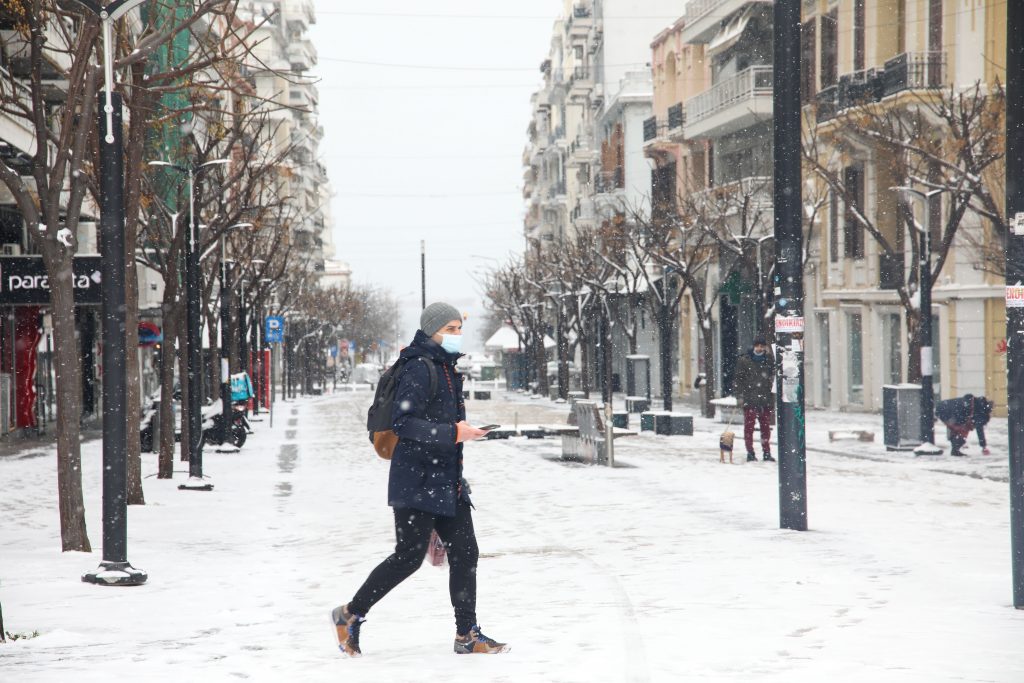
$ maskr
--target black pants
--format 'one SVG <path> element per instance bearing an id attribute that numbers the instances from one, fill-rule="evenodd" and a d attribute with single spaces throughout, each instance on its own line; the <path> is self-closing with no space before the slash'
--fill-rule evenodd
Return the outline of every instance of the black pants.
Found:
<path id="1" fill-rule="evenodd" d="M 449 565 L 449 589 L 456 620 L 457 634 L 465 634 L 476 622 L 476 575 L 479 553 L 469 504 L 460 500 L 457 504 L 455 517 L 438 516 L 411 508 L 395 508 L 396 551 L 374 569 L 349 603 L 348 611 L 364 615 L 388 593 L 416 571 L 423 563 L 432 529 L 436 529 L 446 548 Z"/>

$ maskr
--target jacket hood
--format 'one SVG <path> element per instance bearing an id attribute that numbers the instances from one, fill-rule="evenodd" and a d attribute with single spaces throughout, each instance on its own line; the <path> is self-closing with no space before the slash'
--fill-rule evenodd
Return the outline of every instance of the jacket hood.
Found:
<path id="1" fill-rule="evenodd" d="M 411 343 L 401 351 L 400 357 L 404 359 L 410 359 L 418 357 L 426 357 L 441 362 L 450 362 L 453 364 L 464 354 L 453 354 L 446 351 L 438 344 L 421 330 L 418 329 Z"/>

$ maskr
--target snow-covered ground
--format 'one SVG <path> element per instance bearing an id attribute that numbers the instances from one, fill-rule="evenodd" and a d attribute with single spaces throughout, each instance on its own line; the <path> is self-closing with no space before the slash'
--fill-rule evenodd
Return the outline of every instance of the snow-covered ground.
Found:
<path id="1" fill-rule="evenodd" d="M 101 560 L 100 446 L 89 442 L 83 454 L 87 512 L 94 554 L 59 552 L 54 455 L 0 457 L 0 602 L 7 631 L 38 636 L 0 645 L 0 681 L 105 681 L 120 675 L 143 681 L 779 681 L 993 681 L 1024 682 L 1024 613 L 1011 607 L 1005 421 L 993 424 L 993 456 L 917 458 L 883 451 L 879 417 L 812 412 L 808 417 L 809 532 L 779 530 L 776 466 L 764 463 L 719 464 L 717 441 L 722 425 L 698 418 L 695 437 L 638 436 L 616 441 L 619 467 L 612 469 L 559 462 L 559 441 L 518 439 L 470 443 L 466 456 L 481 550 L 478 609 L 484 632 L 513 644 L 509 655 L 457 657 L 450 652 L 454 632 L 445 571 L 426 566 L 373 609 L 362 631 L 363 659 L 345 660 L 338 654 L 328 612 L 349 598 L 366 575 L 393 547 L 392 516 L 384 498 L 388 465 L 373 454 L 362 429 L 368 395 L 364 390 L 278 404 L 273 431 L 264 420 L 239 454 L 206 452 L 205 469 L 216 487 L 211 493 L 179 491 L 187 466 L 171 481 L 145 479 L 147 505 L 129 509 L 129 561 L 148 572 L 149 583 L 137 588 L 98 587 L 79 580 Z M 564 421 L 566 407 L 502 394 L 470 405 L 470 419 L 478 424 Z M 828 429 L 875 430 L 877 443 L 827 442 Z M 155 473 L 155 455 L 145 455 L 145 474 Z"/>

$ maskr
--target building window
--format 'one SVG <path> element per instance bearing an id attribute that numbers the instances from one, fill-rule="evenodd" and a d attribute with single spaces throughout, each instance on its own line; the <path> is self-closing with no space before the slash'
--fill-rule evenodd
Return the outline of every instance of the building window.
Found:
<path id="1" fill-rule="evenodd" d="M 834 192 L 830 192 L 829 211 L 829 227 L 830 235 L 829 239 L 830 261 L 836 264 L 839 260 L 839 246 L 840 242 L 839 233 L 839 212 L 838 210 L 839 200 Z"/>
<path id="2" fill-rule="evenodd" d="M 942 8 L 942 0 L 929 0 L 928 35 L 928 43 L 929 51 L 936 52 L 942 50 L 943 17 Z"/>
<path id="3" fill-rule="evenodd" d="M 865 67 L 865 0 L 854 0 L 854 24 L 853 28 L 854 68 L 855 71 L 862 71 Z"/>
<path id="4" fill-rule="evenodd" d="M 856 215 L 862 213 L 864 209 L 864 169 L 856 165 L 844 169 L 844 192 L 846 203 L 846 209 L 844 219 L 844 254 L 846 258 L 860 259 L 864 258 L 865 247 L 864 240 L 864 227 Z"/>
<path id="5" fill-rule="evenodd" d="M 829 314 L 825 312 L 820 312 L 816 314 L 818 325 L 818 347 L 821 371 L 820 382 L 820 405 L 827 407 L 831 405 L 831 382 L 830 359 L 830 333 Z"/>
<path id="6" fill-rule="evenodd" d="M 882 317 L 884 356 L 882 380 L 884 384 L 900 384 L 902 380 L 902 348 L 901 319 L 899 313 L 883 313 Z"/>
<path id="7" fill-rule="evenodd" d="M 848 347 L 847 348 L 847 375 L 848 379 L 847 394 L 847 403 L 852 404 L 863 404 L 863 390 L 862 317 L 860 313 L 846 313 Z"/>
<path id="8" fill-rule="evenodd" d="M 838 79 L 837 68 L 838 42 L 838 9 L 837 7 L 821 18 L 821 45 L 820 82 L 822 89 L 835 85 Z"/>
<path id="9" fill-rule="evenodd" d="M 815 57 L 816 53 L 816 37 L 815 33 L 816 19 L 812 19 L 802 24 L 801 39 L 801 102 L 806 105 L 816 93 L 815 85 L 816 71 Z"/>

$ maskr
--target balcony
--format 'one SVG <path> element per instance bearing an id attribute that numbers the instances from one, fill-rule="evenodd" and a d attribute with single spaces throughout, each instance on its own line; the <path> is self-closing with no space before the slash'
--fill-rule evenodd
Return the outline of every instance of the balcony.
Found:
<path id="1" fill-rule="evenodd" d="M 946 52 L 922 52 L 918 53 L 903 53 L 885 63 L 885 69 L 870 69 L 842 75 L 838 84 L 824 89 L 816 95 L 817 109 L 816 123 L 822 124 L 833 119 L 847 109 L 860 105 L 874 103 L 907 90 L 941 89 L 946 86 Z"/>
<path id="2" fill-rule="evenodd" d="M 881 78 L 883 95 L 888 96 L 905 90 L 922 89 L 937 89 L 946 86 L 946 52 L 907 52 L 887 61 Z"/>
<path id="3" fill-rule="evenodd" d="M 618 189 L 624 189 L 624 168 L 620 166 L 611 171 L 603 171 L 596 174 L 595 181 L 595 187 L 597 194 L 606 194 L 611 193 Z"/>
<path id="4" fill-rule="evenodd" d="M 574 6 L 567 23 L 566 30 L 567 34 L 571 37 L 580 38 L 585 38 L 589 35 L 590 31 L 593 26 L 593 15 L 591 9 L 585 6 Z"/>
<path id="5" fill-rule="evenodd" d="M 286 52 L 291 68 L 295 71 L 306 71 L 317 65 L 317 55 L 316 50 L 312 42 L 307 40 L 292 41 L 287 47 Z"/>
<path id="6" fill-rule="evenodd" d="M 571 217 L 574 224 L 588 224 L 592 225 L 596 219 L 596 215 L 594 201 L 588 198 L 580 198 L 571 213 Z"/>
<path id="7" fill-rule="evenodd" d="M 592 71 L 589 67 L 583 66 L 577 66 L 572 69 L 572 74 L 569 81 L 569 92 L 570 96 L 577 97 L 586 95 L 593 87 Z"/>
<path id="8" fill-rule="evenodd" d="M 729 216 L 740 212 L 745 206 L 748 211 L 755 208 L 766 209 L 772 207 L 774 199 L 773 192 L 773 178 L 764 176 L 749 176 L 733 182 L 720 185 L 697 193 L 696 199 L 699 204 L 707 207 L 713 215 L 722 216 Z"/>
<path id="9" fill-rule="evenodd" d="M 899 252 L 891 255 L 885 253 L 879 254 L 879 289 L 886 290 L 894 290 L 904 285 L 905 277 L 905 256 L 903 252 Z"/>
<path id="10" fill-rule="evenodd" d="M 717 137 L 743 129 L 763 120 L 770 119 L 773 113 L 773 68 L 767 64 L 751 67 L 730 78 L 716 84 L 706 91 L 685 101 L 686 139 Z"/>
<path id="11" fill-rule="evenodd" d="M 708 43 L 717 34 L 724 19 L 747 6 L 756 3 L 771 3 L 773 0 L 688 0 L 684 15 L 684 27 L 681 33 L 681 39 L 683 43 Z"/>

